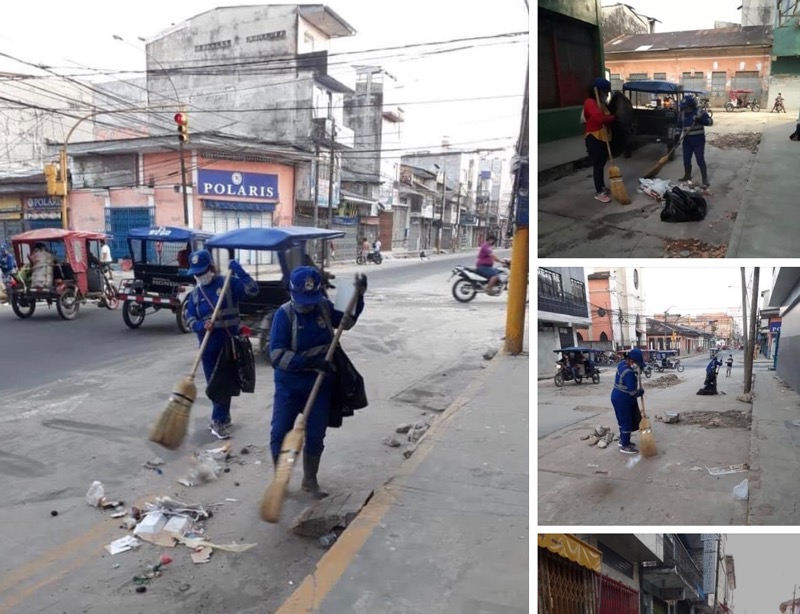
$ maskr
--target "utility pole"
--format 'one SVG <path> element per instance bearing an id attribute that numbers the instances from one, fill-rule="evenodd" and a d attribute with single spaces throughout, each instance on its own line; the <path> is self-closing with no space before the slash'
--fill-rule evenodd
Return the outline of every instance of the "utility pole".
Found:
<path id="1" fill-rule="evenodd" d="M 184 218 L 184 223 L 187 228 L 189 225 L 189 211 L 187 187 L 186 172 L 186 168 L 184 156 L 184 141 L 179 139 L 179 147 L 180 165 L 182 189 L 182 194 Z"/>
<path id="2" fill-rule="evenodd" d="M 443 226 L 444 212 L 446 200 L 446 173 L 444 159 L 442 159 L 442 197 L 438 231 L 436 241 L 436 250 L 437 254 L 441 252 L 443 233 Z"/>
<path id="3" fill-rule="evenodd" d="M 757 328 L 757 306 L 758 294 L 760 271 L 760 267 L 755 267 L 753 275 L 752 301 L 751 303 L 749 345 L 745 346 L 747 353 L 745 357 L 745 380 L 744 393 L 750 393 L 752 389 L 753 369 L 755 344 Z"/>
<path id="4" fill-rule="evenodd" d="M 747 318 L 747 303 L 746 280 L 746 272 L 744 267 L 741 267 L 741 283 L 742 301 L 743 313 L 742 320 L 743 324 L 742 329 L 742 344 L 746 352 L 748 345 L 748 336 L 747 329 L 748 331 Z"/>
<path id="5" fill-rule="evenodd" d="M 336 135 L 335 117 L 331 117 L 332 122 L 331 131 L 330 149 L 329 172 L 328 201 L 328 206 L 326 224 L 326 229 L 331 229 L 332 225 L 333 192 L 334 182 L 334 171 L 335 163 L 334 146 Z M 327 259 L 328 241 L 323 241 L 322 246 L 323 250 L 322 257 L 323 267 Z"/>
<path id="6" fill-rule="evenodd" d="M 717 538 L 717 550 L 715 562 L 715 577 L 714 600 L 714 606 L 713 613 L 717 614 L 718 598 L 719 567 L 720 557 L 721 537 L 718 533 Z"/>
<path id="7" fill-rule="evenodd" d="M 457 212 L 455 228 L 455 237 L 453 243 L 452 251 L 455 252 L 460 249 L 460 238 L 461 234 L 460 223 L 460 216 L 461 194 L 461 185 L 460 180 L 458 184 L 457 207 Z"/>

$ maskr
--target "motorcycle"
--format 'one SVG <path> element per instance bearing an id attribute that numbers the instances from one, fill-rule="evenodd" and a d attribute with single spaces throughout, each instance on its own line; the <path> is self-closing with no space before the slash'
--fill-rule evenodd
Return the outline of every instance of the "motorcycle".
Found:
<path id="1" fill-rule="evenodd" d="M 383 259 L 381 253 L 374 251 L 370 251 L 365 259 L 362 253 L 358 255 L 356 259 L 356 264 L 363 265 L 369 262 L 372 262 L 377 265 L 381 264 Z"/>
<path id="2" fill-rule="evenodd" d="M 489 279 L 477 272 L 476 268 L 458 265 L 453 269 L 448 284 L 454 277 L 458 277 L 452 287 L 452 295 L 458 302 L 467 303 L 471 301 L 480 293 L 486 293 L 490 296 L 498 296 L 502 295 L 503 290 L 508 290 L 509 270 L 512 263 L 508 260 L 504 260 L 502 266 L 498 266 L 499 276 L 499 282 L 495 287 L 498 292 L 493 295 L 487 293 Z"/>
<path id="3" fill-rule="evenodd" d="M 781 113 L 781 112 L 786 113 L 784 105 L 784 100 L 781 96 L 777 96 L 775 100 L 773 107 L 770 113 L 774 112 Z"/>

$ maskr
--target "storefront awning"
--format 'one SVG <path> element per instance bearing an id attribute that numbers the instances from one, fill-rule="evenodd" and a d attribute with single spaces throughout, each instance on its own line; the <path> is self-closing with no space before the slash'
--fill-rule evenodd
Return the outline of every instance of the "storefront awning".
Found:
<path id="1" fill-rule="evenodd" d="M 203 206 L 208 209 L 232 211 L 259 212 L 273 212 L 276 207 L 276 203 L 258 203 L 252 202 L 226 201 L 202 199 Z"/>
<path id="2" fill-rule="evenodd" d="M 597 549 L 577 538 L 571 535 L 565 534 L 538 534 L 538 546 L 546 549 L 586 568 L 599 573 L 601 571 L 602 553 Z"/>

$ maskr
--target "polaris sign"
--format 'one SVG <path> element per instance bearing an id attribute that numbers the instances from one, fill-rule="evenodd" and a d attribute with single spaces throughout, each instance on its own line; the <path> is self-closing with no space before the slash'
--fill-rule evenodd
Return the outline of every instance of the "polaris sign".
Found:
<path id="1" fill-rule="evenodd" d="M 251 198 L 274 200 L 279 200 L 278 185 L 278 175 L 270 174 L 250 173 L 210 170 L 198 170 L 198 187 L 200 196 L 205 195 Z"/>

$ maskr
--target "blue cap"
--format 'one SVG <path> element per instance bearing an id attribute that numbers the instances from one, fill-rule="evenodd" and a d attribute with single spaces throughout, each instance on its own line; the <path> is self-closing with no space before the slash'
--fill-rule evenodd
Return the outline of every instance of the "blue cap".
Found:
<path id="1" fill-rule="evenodd" d="M 299 266 L 291 273 L 290 282 L 290 291 L 292 300 L 301 305 L 311 305 L 319 303 L 323 299 L 322 288 L 322 279 L 320 273 L 315 267 L 305 266 Z"/>
<path id="2" fill-rule="evenodd" d="M 628 354 L 628 359 L 632 360 L 642 368 L 645 368 L 645 362 L 644 364 L 643 354 L 641 350 L 637 348 L 633 348 Z"/>
<path id="3" fill-rule="evenodd" d="M 686 95 L 681 102 L 681 108 L 693 107 L 697 107 L 696 99 L 691 95 Z"/>
<path id="4" fill-rule="evenodd" d="M 189 273 L 193 275 L 200 275 L 206 272 L 213 263 L 212 256 L 208 250 L 199 250 L 192 253 L 189 260 L 190 264 Z"/>
<path id="5" fill-rule="evenodd" d="M 601 77 L 596 79 L 593 83 L 594 87 L 599 91 L 610 92 L 611 90 L 611 83 L 606 79 Z"/>
<path id="6" fill-rule="evenodd" d="M 0 245 L 0 251 L 4 252 L 8 251 L 8 247 L 7 244 L 3 243 L 1 244 Z"/>

